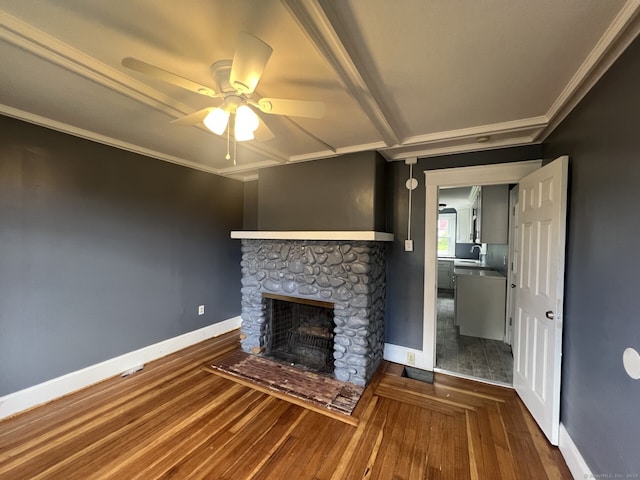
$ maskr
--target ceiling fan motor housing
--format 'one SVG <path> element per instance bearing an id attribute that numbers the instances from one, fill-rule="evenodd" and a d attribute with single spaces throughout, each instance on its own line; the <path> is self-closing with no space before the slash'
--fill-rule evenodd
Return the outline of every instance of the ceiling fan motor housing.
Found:
<path id="1" fill-rule="evenodd" d="M 233 93 L 237 91 L 230 83 L 230 75 L 232 64 L 232 60 L 220 60 L 212 64 L 210 70 L 211 70 L 211 74 L 216 83 L 218 93 Z"/>

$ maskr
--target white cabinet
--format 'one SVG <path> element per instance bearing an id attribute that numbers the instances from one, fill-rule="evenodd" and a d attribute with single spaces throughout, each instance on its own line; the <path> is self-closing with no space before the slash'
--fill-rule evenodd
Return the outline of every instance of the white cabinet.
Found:
<path id="1" fill-rule="evenodd" d="M 458 243 L 473 243 L 473 230 L 472 213 L 470 207 L 466 207 L 464 208 L 457 208 L 457 232 L 456 237 Z"/>
<path id="2" fill-rule="evenodd" d="M 437 289 L 445 289 L 449 290 L 453 289 L 453 267 L 454 263 L 450 260 L 438 260 L 438 278 Z"/>
<path id="3" fill-rule="evenodd" d="M 455 296 L 455 320 L 460 329 L 460 334 L 470 336 L 504 341 L 505 319 L 506 277 L 496 272 L 477 270 L 470 274 L 471 270 L 466 270 L 464 274 L 459 270 L 455 280 L 456 289 Z"/>
<path id="4" fill-rule="evenodd" d="M 474 199 L 471 209 L 472 225 L 472 233 L 473 243 L 481 243 L 480 237 L 481 231 L 481 200 L 480 195 L 478 189 L 478 193 Z"/>
<path id="5" fill-rule="evenodd" d="M 473 206 L 473 212 L 476 218 L 475 225 L 475 241 L 479 243 L 498 244 L 508 244 L 508 224 L 509 188 L 507 184 L 501 185 L 483 186 Z"/>

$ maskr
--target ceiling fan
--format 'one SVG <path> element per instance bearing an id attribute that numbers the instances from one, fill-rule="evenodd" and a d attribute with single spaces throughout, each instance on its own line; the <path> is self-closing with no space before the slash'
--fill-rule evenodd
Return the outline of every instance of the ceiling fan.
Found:
<path id="1" fill-rule="evenodd" d="M 313 118 L 321 118 L 325 111 L 325 104 L 320 101 L 297 100 L 270 98 L 253 98 L 255 90 L 265 67 L 272 53 L 272 47 L 258 38 L 245 32 L 239 33 L 233 60 L 223 60 L 215 62 L 211 67 L 212 76 L 216 84 L 215 90 L 140 60 L 130 57 L 122 59 L 122 65 L 127 68 L 193 92 L 223 101 L 220 106 L 206 108 L 170 122 L 179 125 L 195 125 L 202 122 L 208 129 L 221 136 L 227 130 L 227 139 L 231 134 L 230 116 L 234 115 L 233 136 L 236 141 L 253 140 L 258 135 L 257 139 L 263 141 L 275 136 L 259 118 L 252 107 L 267 114 Z"/>

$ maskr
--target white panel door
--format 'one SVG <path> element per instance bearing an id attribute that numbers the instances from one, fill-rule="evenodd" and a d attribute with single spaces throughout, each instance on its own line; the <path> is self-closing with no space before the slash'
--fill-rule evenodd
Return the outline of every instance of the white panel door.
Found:
<path id="1" fill-rule="evenodd" d="M 558 444 L 560 395 L 561 354 L 562 338 L 567 185 L 568 156 L 559 158 L 522 179 L 519 184 L 518 261 L 513 340 L 514 368 L 513 386 L 553 446 Z"/>

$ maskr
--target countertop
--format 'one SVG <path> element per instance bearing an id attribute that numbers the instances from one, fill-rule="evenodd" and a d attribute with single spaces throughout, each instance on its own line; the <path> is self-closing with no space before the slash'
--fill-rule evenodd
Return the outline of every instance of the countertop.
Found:
<path id="1" fill-rule="evenodd" d="M 491 270 L 472 268 L 454 268 L 454 275 L 474 276 L 479 277 L 495 278 L 499 278 L 506 279 L 504 275 L 499 272 Z"/>
<path id="2" fill-rule="evenodd" d="M 454 268 L 480 269 L 492 269 L 489 265 L 478 260 L 464 259 L 455 258 L 451 257 L 438 257 L 438 261 L 450 261 L 454 263 Z"/>

